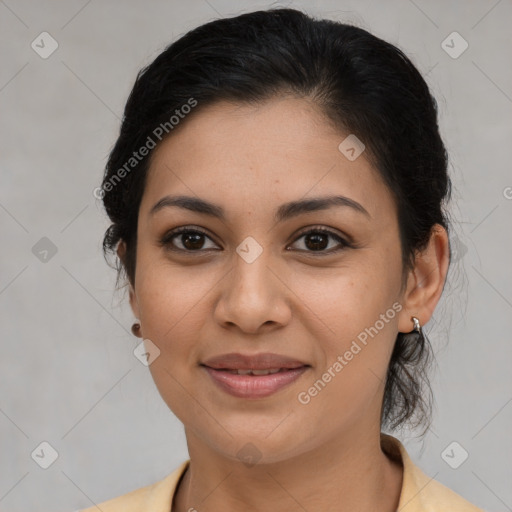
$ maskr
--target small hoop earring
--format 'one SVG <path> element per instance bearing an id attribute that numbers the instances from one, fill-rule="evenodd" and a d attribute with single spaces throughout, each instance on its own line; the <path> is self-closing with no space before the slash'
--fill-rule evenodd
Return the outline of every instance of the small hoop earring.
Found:
<path id="1" fill-rule="evenodd" d="M 418 318 L 415 317 L 411 317 L 412 322 L 413 320 L 414 326 L 413 330 L 419 333 L 421 333 L 421 326 L 419 322 Z"/>
<path id="2" fill-rule="evenodd" d="M 140 330 L 141 326 L 140 323 L 134 323 L 131 328 L 132 334 L 137 337 L 140 337 Z"/>

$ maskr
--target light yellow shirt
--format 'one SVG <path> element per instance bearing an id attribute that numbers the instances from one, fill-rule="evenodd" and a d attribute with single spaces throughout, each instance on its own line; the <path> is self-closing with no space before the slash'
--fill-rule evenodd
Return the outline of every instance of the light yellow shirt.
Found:
<path id="1" fill-rule="evenodd" d="M 381 433 L 381 445 L 384 452 L 394 459 L 401 462 L 403 466 L 403 482 L 397 512 L 484 512 L 444 485 L 428 476 L 417 466 L 411 460 L 405 448 L 399 440 L 392 436 Z M 188 467 L 191 460 L 187 460 L 165 478 L 151 485 L 137 489 L 129 493 L 107 501 L 86 509 L 81 512 L 136 512 L 171 512 L 173 498 L 180 478 Z"/>

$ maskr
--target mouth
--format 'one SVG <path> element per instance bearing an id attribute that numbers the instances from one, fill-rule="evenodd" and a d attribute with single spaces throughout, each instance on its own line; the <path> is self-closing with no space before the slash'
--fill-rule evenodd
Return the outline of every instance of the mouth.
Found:
<path id="1" fill-rule="evenodd" d="M 291 368 L 281 368 L 259 369 L 240 369 L 220 368 L 210 368 L 212 369 L 218 371 L 227 372 L 231 374 L 238 375 L 246 375 L 259 376 L 275 374 L 281 372 L 286 372 L 294 370 L 308 366 L 304 365 Z M 207 365 L 201 365 L 209 368 Z"/>
<path id="2" fill-rule="evenodd" d="M 238 398 L 251 399 L 259 399 L 268 397 L 289 386 L 300 378 L 310 367 L 310 365 L 304 365 L 292 368 L 245 369 L 219 368 L 212 368 L 206 365 L 200 365 L 208 374 L 216 386 L 225 393 Z"/>
<path id="3" fill-rule="evenodd" d="M 228 353 L 212 357 L 202 362 L 200 366 L 209 376 L 213 382 L 219 389 L 232 396 L 248 399 L 258 399 L 267 397 L 279 391 L 297 381 L 311 366 L 303 361 L 279 354 L 270 353 L 243 354 L 239 353 Z"/>
<path id="4" fill-rule="evenodd" d="M 200 363 L 203 365 L 218 370 L 237 371 L 244 370 L 254 372 L 261 370 L 273 372 L 278 372 L 282 370 L 293 369 L 305 366 L 308 366 L 306 362 L 283 355 L 270 353 L 244 354 L 240 353 L 228 353 L 212 357 Z"/>

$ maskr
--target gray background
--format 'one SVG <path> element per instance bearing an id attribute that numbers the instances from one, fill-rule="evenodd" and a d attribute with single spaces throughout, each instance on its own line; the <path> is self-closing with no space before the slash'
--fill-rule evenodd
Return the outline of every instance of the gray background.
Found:
<path id="1" fill-rule="evenodd" d="M 225 0 L 152 1 L 30 1 L 0 0 L 0 34 L 3 59 L 0 74 L 1 135 L 0 140 L 1 168 L 0 213 L 1 232 L 0 311 L 2 347 L 0 366 L 0 510 L 14 512 L 30 510 L 63 512 L 85 507 L 163 478 L 188 456 L 182 426 L 159 397 L 148 370 L 132 354 L 138 341 L 129 331 L 133 319 L 124 294 L 114 292 L 114 273 L 103 260 L 100 241 L 108 223 L 92 191 L 99 185 L 109 149 L 115 141 L 124 104 L 138 70 L 152 60 L 170 42 L 188 30 L 211 19 L 278 4 Z M 438 367 L 432 377 L 437 406 L 433 426 L 422 444 L 413 438 L 413 431 L 398 434 L 422 470 L 488 511 L 512 510 L 512 439 L 510 432 L 512 413 L 511 339 L 512 323 L 512 177 L 510 170 L 512 130 L 511 1 L 353 1 L 281 2 L 317 15 L 356 24 L 403 48 L 425 76 L 439 102 L 441 130 L 451 157 L 450 169 L 455 186 L 453 203 L 455 260 L 444 295 L 432 320 L 425 328 L 437 353 Z M 470 454 L 467 460 L 455 470 L 444 461 L 440 453 L 455 440 Z M 30 47 L 43 30 L 49 32 L 60 47 L 45 60 Z M 30 455 L 45 440 L 59 453 L 54 463 L 45 471 Z M 440 45 L 455 30 L 470 44 L 467 50 L 455 60 Z M 51 240 L 58 252 L 44 256 L 44 236 Z"/>

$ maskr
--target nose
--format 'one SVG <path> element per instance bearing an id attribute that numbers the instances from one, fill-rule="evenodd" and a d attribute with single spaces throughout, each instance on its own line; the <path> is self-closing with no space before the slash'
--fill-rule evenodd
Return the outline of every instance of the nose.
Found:
<path id="1" fill-rule="evenodd" d="M 242 332 L 254 334 L 278 328 L 287 324 L 291 318 L 291 301 L 293 294 L 286 284 L 286 279 L 264 251 L 261 255 L 250 263 L 237 255 L 235 259 L 233 269 L 225 276 L 219 288 L 219 296 L 217 300 L 214 314 L 217 322 L 224 327 L 238 327 Z"/>

